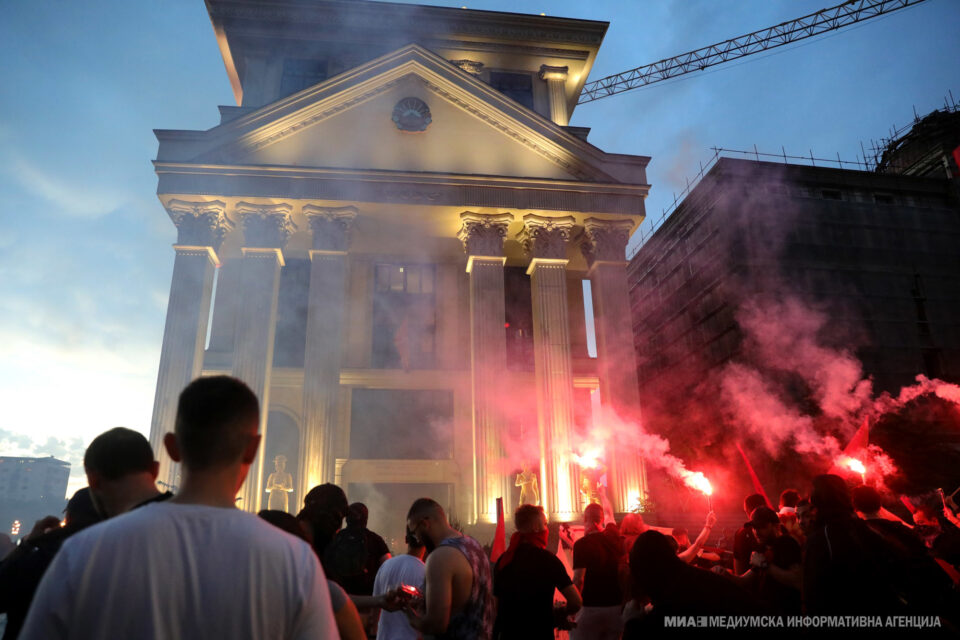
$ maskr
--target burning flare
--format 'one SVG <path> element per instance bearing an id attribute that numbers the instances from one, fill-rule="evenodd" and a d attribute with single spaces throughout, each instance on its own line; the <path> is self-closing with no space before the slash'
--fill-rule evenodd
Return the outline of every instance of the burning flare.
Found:
<path id="1" fill-rule="evenodd" d="M 581 455 L 575 452 L 573 453 L 573 457 L 576 463 L 583 469 L 594 469 L 598 467 L 600 458 L 602 454 L 602 450 L 599 448 L 592 448 L 587 450 Z"/>
<path id="2" fill-rule="evenodd" d="M 691 488 L 698 490 L 707 496 L 711 496 L 713 492 L 713 488 L 709 480 L 705 477 L 703 473 L 698 471 L 699 472 L 692 472 L 684 478 L 684 482 Z"/>
<path id="3" fill-rule="evenodd" d="M 847 468 L 854 472 L 862 475 L 866 473 L 866 468 L 862 461 L 854 458 L 844 457 L 838 461 L 838 466 Z"/>

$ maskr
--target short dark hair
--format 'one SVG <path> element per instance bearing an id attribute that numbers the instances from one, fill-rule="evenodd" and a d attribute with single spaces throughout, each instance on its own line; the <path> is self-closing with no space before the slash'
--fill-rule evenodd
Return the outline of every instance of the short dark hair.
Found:
<path id="1" fill-rule="evenodd" d="M 257 515 L 263 520 L 280 529 L 288 533 L 306 541 L 306 537 L 301 527 L 298 519 L 294 516 L 286 512 L 278 510 L 261 510 Z"/>
<path id="2" fill-rule="evenodd" d="M 812 506 L 810 501 L 809 498 L 803 498 L 798 501 L 796 507 L 798 510 L 802 507 Z"/>
<path id="3" fill-rule="evenodd" d="M 357 526 L 363 528 L 367 526 L 369 514 L 368 509 L 363 503 L 357 502 L 349 505 L 346 516 L 347 526 Z"/>
<path id="4" fill-rule="evenodd" d="M 445 517 L 444 511 L 440 504 L 431 498 L 418 498 L 411 506 L 407 515 L 407 520 L 416 520 L 428 517 Z"/>
<path id="5" fill-rule="evenodd" d="M 810 497 L 811 502 L 817 509 L 818 515 L 821 521 L 826 522 L 838 517 L 844 517 L 853 514 L 853 507 L 848 487 L 842 477 L 832 474 L 823 474 L 814 477 L 812 482 L 813 486 Z"/>
<path id="6" fill-rule="evenodd" d="M 758 507 L 767 505 L 767 499 L 761 494 L 752 494 L 746 497 L 744 501 L 744 512 L 751 513 Z"/>
<path id="7" fill-rule="evenodd" d="M 604 514 L 602 506 L 596 503 L 589 503 L 584 510 L 584 521 L 592 523 L 602 523 L 604 519 Z"/>
<path id="8" fill-rule="evenodd" d="M 307 494 L 304 499 L 304 507 L 313 506 L 318 509 L 336 515 L 340 521 L 346 516 L 348 509 L 348 501 L 345 493 L 341 487 L 331 483 L 326 483 L 313 487 Z"/>
<path id="9" fill-rule="evenodd" d="M 882 500 L 879 492 L 873 487 L 865 485 L 861 485 L 852 490 L 852 499 L 855 510 L 862 513 L 873 513 L 879 511 L 882 505 Z"/>
<path id="10" fill-rule="evenodd" d="M 514 522 L 515 526 L 518 531 L 527 532 L 532 531 L 534 527 L 539 521 L 540 516 L 544 515 L 544 509 L 540 506 L 529 504 L 525 504 L 518 507 L 514 514 Z"/>
<path id="11" fill-rule="evenodd" d="M 795 489 L 786 489 L 781 493 L 779 501 L 781 506 L 786 507 L 795 508 L 800 500 L 800 493 Z"/>
<path id="12" fill-rule="evenodd" d="M 92 441 L 85 451 L 83 464 L 86 471 L 97 473 L 107 480 L 116 480 L 133 473 L 150 472 L 154 466 L 154 454 L 148 440 L 140 433 L 124 427 L 116 427 L 101 434 Z"/>
<path id="13" fill-rule="evenodd" d="M 408 546 L 413 549 L 422 549 L 425 545 L 422 541 L 417 538 L 409 528 L 406 528 L 405 541 Z"/>
<path id="14" fill-rule="evenodd" d="M 229 376 L 201 377 L 190 383 L 180 394 L 175 425 L 175 430 L 185 468 L 197 470 L 229 465 L 239 460 L 249 442 L 249 436 L 257 432 L 259 421 L 259 402 L 252 390 L 244 382 Z"/>

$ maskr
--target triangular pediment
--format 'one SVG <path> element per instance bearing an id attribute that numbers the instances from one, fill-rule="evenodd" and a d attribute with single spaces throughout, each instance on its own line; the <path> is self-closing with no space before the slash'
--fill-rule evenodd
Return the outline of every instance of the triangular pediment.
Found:
<path id="1" fill-rule="evenodd" d="M 609 182 L 618 182 L 602 169 L 602 152 L 422 47 L 411 45 L 203 133 L 190 144 L 189 157 L 179 157 L 180 161 L 217 164 L 362 169 L 450 174 L 465 174 Z M 404 131 L 393 119 L 397 105 L 410 98 L 423 102 L 429 110 L 429 123 L 422 132 Z"/>

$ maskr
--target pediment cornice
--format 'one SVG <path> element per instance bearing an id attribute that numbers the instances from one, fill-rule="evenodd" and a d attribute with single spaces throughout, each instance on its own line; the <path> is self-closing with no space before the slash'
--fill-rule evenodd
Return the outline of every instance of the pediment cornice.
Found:
<path id="1" fill-rule="evenodd" d="M 560 167 L 578 180 L 594 182 L 618 182 L 600 167 L 604 153 L 519 104 L 440 57 L 417 45 L 413 44 L 205 132 L 196 140 L 192 157 L 178 159 L 192 162 L 223 164 L 241 163 L 250 153 L 281 141 L 353 107 L 375 98 L 410 77 L 416 77 L 431 91 L 485 122 Z M 157 132 L 162 144 L 168 133 Z"/>

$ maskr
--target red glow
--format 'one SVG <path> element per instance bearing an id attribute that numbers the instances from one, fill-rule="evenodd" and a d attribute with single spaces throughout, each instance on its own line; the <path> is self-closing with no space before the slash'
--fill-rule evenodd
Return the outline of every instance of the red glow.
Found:
<path id="1" fill-rule="evenodd" d="M 505 328 L 509 328 L 510 327 L 510 323 L 509 322 L 505 322 L 504 326 Z"/>

